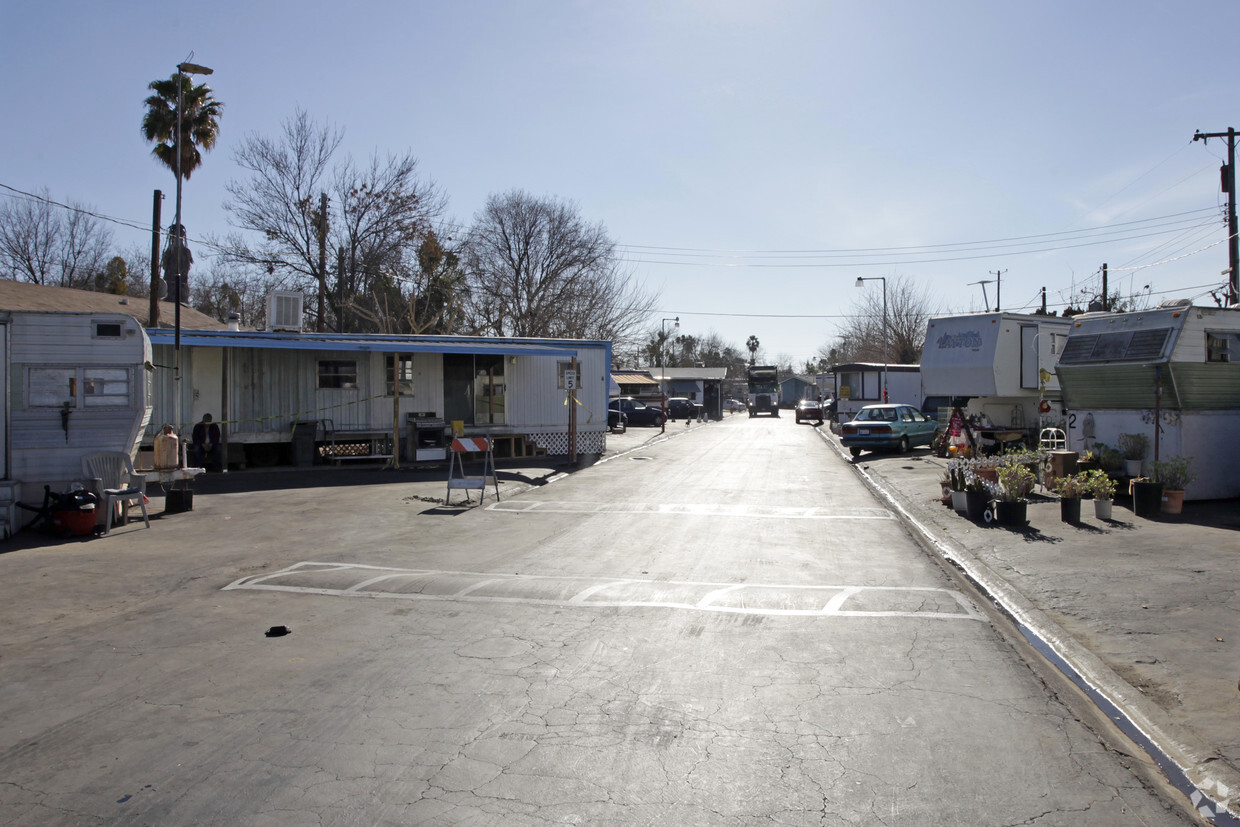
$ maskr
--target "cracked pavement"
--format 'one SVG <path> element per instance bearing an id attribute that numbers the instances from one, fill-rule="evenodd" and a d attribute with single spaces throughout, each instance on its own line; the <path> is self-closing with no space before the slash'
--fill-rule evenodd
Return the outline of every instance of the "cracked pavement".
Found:
<path id="1" fill-rule="evenodd" d="M 581 509 L 470 509 L 451 514 L 422 502 L 443 484 L 383 478 L 373 484 L 277 489 L 198 495 L 193 511 L 89 541 L 14 549 L 0 558 L 0 821 L 15 824 L 166 823 L 247 824 L 599 824 L 740 825 L 1181 824 L 1187 822 L 1040 681 L 940 567 L 930 559 L 809 427 L 782 420 L 735 418 L 643 445 L 641 463 L 620 455 L 544 486 L 503 495 L 513 503 L 578 503 Z M 702 611 L 678 595 L 713 596 L 724 583 L 735 601 L 775 584 L 833 595 L 844 587 L 861 612 Z M 283 590 L 224 587 L 283 578 L 307 561 L 340 564 Z M 772 519 L 775 507 L 867 516 L 863 519 Z M 624 600 L 572 600 L 593 585 L 623 583 Z M 539 601 L 551 581 L 567 583 L 565 600 Z M 364 587 L 377 570 L 402 576 Z M 277 623 L 293 629 L 282 638 L 262 634 Z"/>

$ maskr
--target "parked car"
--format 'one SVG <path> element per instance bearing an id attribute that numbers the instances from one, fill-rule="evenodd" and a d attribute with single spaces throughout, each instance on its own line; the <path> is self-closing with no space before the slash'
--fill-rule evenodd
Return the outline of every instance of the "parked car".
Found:
<path id="1" fill-rule="evenodd" d="M 797 403 L 795 410 L 795 420 L 798 425 L 802 420 L 815 421 L 821 425 L 823 421 L 823 409 L 819 402 L 815 399 L 803 399 Z"/>
<path id="2" fill-rule="evenodd" d="M 903 452 L 920 445 L 929 445 L 933 440 L 936 428 L 935 421 L 925 416 L 915 406 L 903 404 L 877 404 L 863 407 L 852 419 L 841 426 L 840 441 L 856 457 L 864 450 L 894 449 Z"/>
<path id="3" fill-rule="evenodd" d="M 628 419 L 625 413 L 617 409 L 608 408 L 608 426 L 611 431 L 615 433 L 624 433 L 627 428 Z"/>
<path id="4" fill-rule="evenodd" d="M 669 420 L 684 419 L 684 418 L 695 419 L 700 419 L 703 412 L 703 405 L 687 398 L 669 398 L 666 404 L 667 416 Z"/>
<path id="5" fill-rule="evenodd" d="M 627 426 L 651 426 L 658 427 L 663 424 L 663 414 L 659 408 L 648 406 L 643 402 L 631 397 L 622 397 L 610 400 L 609 409 L 624 413 L 627 418 Z"/>

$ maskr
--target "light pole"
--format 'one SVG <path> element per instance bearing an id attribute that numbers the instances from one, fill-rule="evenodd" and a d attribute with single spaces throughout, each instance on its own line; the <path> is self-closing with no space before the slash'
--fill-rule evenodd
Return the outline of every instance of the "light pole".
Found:
<path id="1" fill-rule="evenodd" d="M 888 328 L 887 300 L 886 281 L 885 277 L 858 277 L 855 284 L 856 288 L 862 288 L 865 280 L 878 280 L 882 281 L 883 301 L 883 331 L 884 353 L 884 363 L 882 387 L 882 398 L 884 403 L 888 402 Z"/>
<path id="2" fill-rule="evenodd" d="M 179 244 L 183 247 L 185 242 L 181 208 L 182 204 L 182 177 L 183 133 L 182 129 L 183 85 L 187 74 L 208 75 L 213 74 L 213 69 L 186 61 L 177 65 L 177 84 L 178 88 L 176 142 L 176 166 L 175 231 Z M 176 300 L 174 310 L 174 415 L 177 433 L 181 428 L 181 381 L 180 330 L 182 270 L 184 259 L 183 251 L 179 249 L 175 251 Z"/>
<path id="3" fill-rule="evenodd" d="M 666 405 L 666 385 L 665 362 L 666 331 L 665 326 L 667 321 L 674 321 L 673 333 L 679 329 L 679 317 L 663 318 L 661 322 L 660 365 L 661 415 L 661 433 L 665 433 L 667 416 Z"/>

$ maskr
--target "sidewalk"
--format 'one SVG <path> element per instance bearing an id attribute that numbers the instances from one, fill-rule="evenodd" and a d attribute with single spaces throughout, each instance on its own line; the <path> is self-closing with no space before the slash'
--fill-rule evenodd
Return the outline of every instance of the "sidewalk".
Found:
<path id="1" fill-rule="evenodd" d="M 854 462 L 832 434 L 824 428 L 820 434 L 903 514 L 908 524 L 1034 636 L 1043 640 L 1096 691 L 1088 693 L 1105 708 L 1107 700 L 1124 712 L 1147 738 L 1180 768 L 1190 784 L 1235 814 L 1240 812 L 1240 660 L 1236 655 L 1240 639 L 1240 501 L 1185 503 L 1183 514 L 1147 519 L 1134 516 L 1130 499 L 1116 499 L 1112 521 L 1099 521 L 1086 501 L 1079 525 L 1061 522 L 1057 498 L 1037 495 L 1028 506 L 1029 525 L 1021 530 L 976 524 L 941 503 L 939 481 L 947 461 L 920 450 L 906 455 L 865 453 Z M 1160 761 L 1174 782 L 1176 771 Z"/>

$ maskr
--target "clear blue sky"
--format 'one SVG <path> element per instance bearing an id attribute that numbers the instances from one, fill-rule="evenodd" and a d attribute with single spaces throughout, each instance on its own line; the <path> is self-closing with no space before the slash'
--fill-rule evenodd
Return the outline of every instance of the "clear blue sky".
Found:
<path id="1" fill-rule="evenodd" d="M 662 296 L 651 324 L 678 314 L 685 333 L 716 332 L 740 347 L 754 333 L 768 356 L 808 357 L 832 337 L 857 298 L 856 276 L 903 276 L 926 288 L 944 310 L 982 309 L 981 281 L 1001 269 L 1003 309 L 1034 308 L 1043 284 L 1055 309 L 1096 285 L 1103 261 L 1123 293 L 1148 287 L 1154 299 L 1190 297 L 1213 305 L 1207 290 L 1224 284 L 1227 253 L 1218 167 L 1226 146 L 1191 141 L 1194 132 L 1240 127 L 1235 86 L 1240 4 L 1230 0 L 1175 3 L 1126 0 L 807 2 L 613 2 L 299 2 L 0 2 L 0 184 L 86 203 L 104 214 L 149 226 L 152 190 L 174 191 L 172 176 L 152 159 L 139 131 L 147 82 L 170 74 L 188 54 L 216 71 L 209 81 L 224 106 L 220 143 L 185 187 L 183 212 L 191 237 L 227 232 L 224 183 L 240 174 L 230 154 L 249 132 L 272 135 L 297 106 L 347 129 L 344 149 L 360 160 L 372 152 L 413 152 L 450 199 L 449 217 L 466 224 L 489 194 L 516 188 L 573 201 L 588 220 L 604 222 L 635 275 Z M 113 225 L 119 246 L 147 242 L 149 233 Z M 1031 249 L 976 243 L 1017 238 Z"/>

